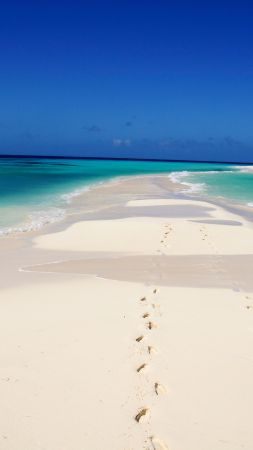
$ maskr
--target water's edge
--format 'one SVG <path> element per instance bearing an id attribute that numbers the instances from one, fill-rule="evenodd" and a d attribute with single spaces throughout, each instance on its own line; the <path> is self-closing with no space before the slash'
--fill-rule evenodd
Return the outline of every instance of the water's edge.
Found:
<path id="1" fill-rule="evenodd" d="M 61 199 L 61 206 L 55 206 L 47 209 L 34 211 L 27 222 L 5 229 L 0 230 L 0 234 L 1 238 L 34 234 L 35 233 L 42 233 L 49 228 L 60 223 L 69 222 L 69 216 L 78 214 L 78 207 L 81 214 L 82 204 L 84 205 L 87 200 L 90 193 L 99 188 L 104 190 L 108 186 L 126 181 L 134 178 L 147 179 L 150 177 L 154 180 L 156 177 L 163 180 L 167 187 L 166 195 L 169 196 L 205 201 L 220 206 L 245 218 L 252 221 L 253 215 L 253 210 L 250 202 L 241 202 L 235 199 L 217 195 L 212 195 L 212 191 L 206 189 L 206 183 L 198 179 L 202 177 L 206 181 L 212 179 L 209 177 L 224 177 L 224 174 L 229 174 L 229 180 L 234 174 L 243 173 L 249 173 L 253 181 L 253 166 L 225 166 L 217 170 L 213 164 L 214 170 L 195 170 L 183 170 L 169 171 L 165 172 L 164 167 L 162 172 L 143 174 L 112 175 L 103 180 L 94 180 L 57 197 Z"/>

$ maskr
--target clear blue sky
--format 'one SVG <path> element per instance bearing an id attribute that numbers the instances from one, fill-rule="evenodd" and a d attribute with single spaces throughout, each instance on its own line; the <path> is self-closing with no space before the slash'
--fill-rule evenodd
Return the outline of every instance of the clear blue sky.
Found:
<path id="1" fill-rule="evenodd" d="M 199 159 L 253 160 L 253 2 L 249 1 L 155 1 L 124 0 L 110 1 L 29 1 L 2 1 L 0 15 L 0 153 L 53 154 L 91 156 L 115 156 Z"/>

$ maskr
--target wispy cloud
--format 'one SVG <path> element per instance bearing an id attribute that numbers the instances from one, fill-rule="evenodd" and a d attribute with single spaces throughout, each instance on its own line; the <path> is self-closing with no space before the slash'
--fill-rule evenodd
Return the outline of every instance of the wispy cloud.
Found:
<path id="1" fill-rule="evenodd" d="M 114 138 L 113 141 L 113 146 L 118 147 L 127 147 L 131 145 L 131 141 L 130 139 L 126 139 Z"/>

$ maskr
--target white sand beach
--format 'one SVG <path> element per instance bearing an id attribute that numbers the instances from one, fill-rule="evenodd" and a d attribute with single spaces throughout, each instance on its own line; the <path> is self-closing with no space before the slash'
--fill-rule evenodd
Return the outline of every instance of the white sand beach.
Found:
<path id="1" fill-rule="evenodd" d="M 201 450 L 249 450 L 253 448 L 252 416 L 253 412 L 253 229 L 251 221 L 212 203 L 172 196 L 159 179 L 156 183 L 155 177 L 131 177 L 101 187 L 77 199 L 81 213 L 70 216 L 64 225 L 54 225 L 40 233 L 6 239 L 0 247 L 3 265 L 0 292 L 0 399 L 0 448 L 4 450 Z"/>

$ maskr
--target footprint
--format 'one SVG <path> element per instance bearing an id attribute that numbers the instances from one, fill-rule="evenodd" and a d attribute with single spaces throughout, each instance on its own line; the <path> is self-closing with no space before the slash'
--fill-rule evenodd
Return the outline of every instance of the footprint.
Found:
<path id="1" fill-rule="evenodd" d="M 156 287 L 153 291 L 153 294 L 155 294 L 159 291 L 158 290 Z"/>
<path id="2" fill-rule="evenodd" d="M 151 438 L 150 436 L 151 445 L 152 443 L 153 450 L 169 450 L 166 444 L 160 439 L 156 437 L 152 436 Z"/>
<path id="3" fill-rule="evenodd" d="M 145 369 L 147 365 L 145 362 L 144 364 L 140 365 L 137 369 L 137 371 L 138 373 Z"/>
<path id="4" fill-rule="evenodd" d="M 154 386 L 155 392 L 157 395 L 161 395 L 161 394 L 165 395 L 167 392 L 166 387 L 161 384 L 157 382 L 156 382 Z"/>
<path id="5" fill-rule="evenodd" d="M 146 301 L 146 297 L 142 297 L 140 300 L 141 302 Z"/>
<path id="6" fill-rule="evenodd" d="M 149 409 L 147 408 L 142 408 L 137 414 L 135 417 L 136 422 L 138 422 L 138 424 L 141 420 L 142 419 L 149 413 Z"/>
<path id="7" fill-rule="evenodd" d="M 145 319 L 145 318 L 149 317 L 149 313 L 147 312 L 145 313 L 144 313 L 142 317 Z"/>
<path id="8" fill-rule="evenodd" d="M 155 309 L 156 308 L 160 308 L 161 304 L 159 303 L 152 303 L 151 306 Z"/>
<path id="9" fill-rule="evenodd" d="M 157 353 L 157 350 L 152 346 L 148 346 L 148 353 L 151 354 Z"/>
<path id="10" fill-rule="evenodd" d="M 145 337 L 142 335 L 136 338 L 136 342 L 139 342 Z"/>
<path id="11" fill-rule="evenodd" d="M 154 322 L 149 321 L 147 324 L 147 328 L 150 330 L 157 327 L 158 326 L 153 323 Z"/>

